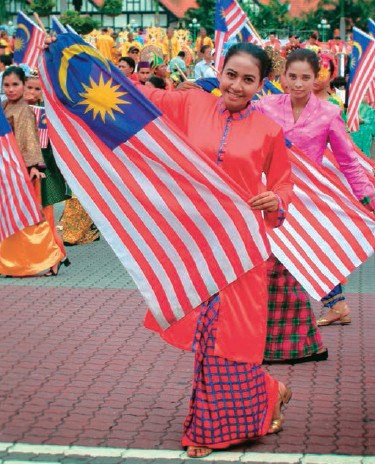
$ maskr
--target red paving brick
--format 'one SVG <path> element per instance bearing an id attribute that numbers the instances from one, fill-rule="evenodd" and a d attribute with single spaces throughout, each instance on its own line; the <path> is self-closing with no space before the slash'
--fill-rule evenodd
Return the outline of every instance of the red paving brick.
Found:
<path id="1" fill-rule="evenodd" d="M 70 445 L 180 449 L 180 435 L 189 400 L 193 361 L 192 353 L 179 351 L 167 345 L 156 335 L 143 328 L 142 320 L 146 309 L 137 291 L 118 289 L 80 289 L 1 285 L 2 309 L 0 313 L 0 355 L 3 376 L 0 386 L 0 441 Z M 287 407 L 284 431 L 277 436 L 267 436 L 246 446 L 236 447 L 233 451 L 248 450 L 256 452 L 325 453 L 368 455 L 375 454 L 375 401 L 373 390 L 375 379 L 374 347 L 375 307 L 372 295 L 349 295 L 348 300 L 353 310 L 353 322 L 350 326 L 323 327 L 322 334 L 330 355 L 327 362 L 294 365 L 266 366 L 267 370 L 293 388 L 293 399 Z M 37 291 L 40 298 L 38 305 L 33 301 Z M 318 316 L 320 310 L 319 305 L 313 304 Z"/>

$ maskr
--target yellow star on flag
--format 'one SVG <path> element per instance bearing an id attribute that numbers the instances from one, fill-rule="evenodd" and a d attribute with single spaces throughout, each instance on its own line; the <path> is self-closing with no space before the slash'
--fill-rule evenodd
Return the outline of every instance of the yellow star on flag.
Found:
<path id="1" fill-rule="evenodd" d="M 113 112 L 115 111 L 123 113 L 122 109 L 117 104 L 129 104 L 131 103 L 120 98 L 129 92 L 124 92 L 118 91 L 120 85 L 111 86 L 113 81 L 111 77 L 105 84 L 102 72 L 100 76 L 98 84 L 90 77 L 90 86 L 81 83 L 86 92 L 78 93 L 84 99 L 77 104 L 87 105 L 85 112 L 85 114 L 92 110 L 93 112 L 93 119 L 96 119 L 97 115 L 100 114 L 102 121 L 105 122 L 105 117 L 108 113 L 112 119 L 116 119 Z"/>

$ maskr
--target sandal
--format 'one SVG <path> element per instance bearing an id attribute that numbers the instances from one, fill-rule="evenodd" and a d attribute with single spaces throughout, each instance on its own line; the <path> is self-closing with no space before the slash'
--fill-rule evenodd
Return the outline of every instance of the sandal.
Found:
<path id="1" fill-rule="evenodd" d="M 317 320 L 317 326 L 327 326 L 338 322 L 342 325 L 346 325 L 351 323 L 351 318 L 349 315 L 350 310 L 348 306 L 344 300 L 340 300 L 333 306 L 330 309 L 326 314 Z M 339 307 L 339 309 L 334 309 L 335 307 Z"/>
<path id="2" fill-rule="evenodd" d="M 207 456 L 213 452 L 213 450 L 207 447 L 203 446 L 188 446 L 186 452 L 189 458 L 202 458 Z"/>
<path id="3" fill-rule="evenodd" d="M 279 433 L 283 429 L 284 415 L 280 412 L 283 405 L 288 404 L 292 396 L 292 390 L 285 386 L 283 383 L 279 382 L 278 385 L 278 400 L 275 406 L 274 412 L 273 416 L 277 416 L 272 419 L 268 433 L 269 434 Z"/>
<path id="4" fill-rule="evenodd" d="M 71 263 L 69 259 L 67 258 L 65 258 L 56 265 L 52 266 L 48 272 L 44 274 L 44 277 L 58 276 L 58 275 L 61 265 L 63 265 L 66 267 L 68 267 Z"/>

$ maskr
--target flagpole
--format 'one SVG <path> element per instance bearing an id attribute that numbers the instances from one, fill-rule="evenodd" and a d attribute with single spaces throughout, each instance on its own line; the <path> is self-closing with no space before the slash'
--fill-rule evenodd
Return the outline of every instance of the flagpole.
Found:
<path id="1" fill-rule="evenodd" d="M 183 78 L 183 79 L 187 81 L 188 79 L 184 72 L 181 69 L 177 64 L 174 64 L 174 65 Z"/>
<path id="2" fill-rule="evenodd" d="M 39 16 L 35 11 L 33 14 L 36 20 L 36 21 L 45 34 L 47 35 L 47 32 Z"/>
<path id="3" fill-rule="evenodd" d="M 217 74 L 219 74 L 218 68 L 217 70 L 212 64 L 209 64 L 209 67 Z"/>

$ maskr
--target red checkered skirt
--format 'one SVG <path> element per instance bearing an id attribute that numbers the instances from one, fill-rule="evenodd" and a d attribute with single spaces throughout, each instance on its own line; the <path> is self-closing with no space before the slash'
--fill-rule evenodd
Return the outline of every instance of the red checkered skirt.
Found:
<path id="1" fill-rule="evenodd" d="M 184 429 L 182 441 L 182 446 L 205 446 L 215 449 L 225 448 L 231 445 L 241 443 L 251 438 L 258 437 L 266 434 L 269 428 L 273 411 L 277 398 L 278 383 L 262 369 L 260 365 L 233 361 L 214 355 L 215 340 L 220 302 L 219 295 L 216 295 L 202 305 L 194 341 L 195 361 L 195 368 L 192 395 L 190 401 L 189 412 L 184 424 Z"/>
<path id="2" fill-rule="evenodd" d="M 289 360 L 311 355 L 323 348 L 322 340 L 310 302 L 308 295 L 301 285 L 275 256 L 271 255 L 267 263 L 268 292 L 269 296 L 268 307 L 267 333 L 265 353 L 264 358 L 267 360 Z"/>

